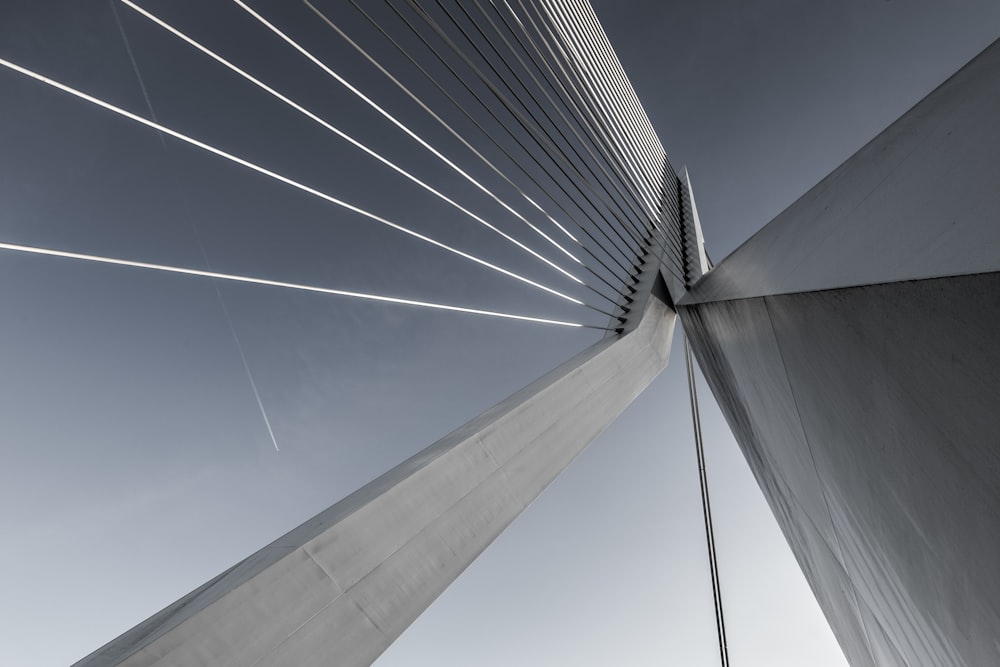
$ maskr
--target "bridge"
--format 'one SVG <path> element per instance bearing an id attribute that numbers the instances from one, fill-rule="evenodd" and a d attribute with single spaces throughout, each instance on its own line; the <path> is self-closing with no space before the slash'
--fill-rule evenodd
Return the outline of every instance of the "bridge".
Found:
<path id="1" fill-rule="evenodd" d="M 287 303 L 262 316 L 260 329 L 248 331 L 233 314 L 238 309 L 264 309 L 268 292 L 291 292 L 294 299 L 337 298 L 337 315 L 324 312 L 312 324 L 332 337 L 320 349 L 335 349 L 347 340 L 365 336 L 376 327 L 363 326 L 369 303 L 381 303 L 376 318 L 396 317 L 386 307 L 428 310 L 426 317 L 445 315 L 489 322 L 491 327 L 535 327 L 522 341 L 520 353 L 549 337 L 564 350 L 567 342 L 601 339 L 568 363 L 457 433 L 309 522 L 215 583 L 180 612 L 171 607 L 82 663 L 153 658 L 161 651 L 148 642 L 174 642 L 173 629 L 210 627 L 193 620 L 198 612 L 219 613 L 216 601 L 233 601 L 230 591 L 249 591 L 239 610 L 269 609 L 255 593 L 259 576 L 288 561 L 288 553 L 307 553 L 339 592 L 307 587 L 325 610 L 326 599 L 344 599 L 360 611 L 360 619 L 373 626 L 374 648 L 350 633 L 334 636 L 339 657 L 357 649 L 359 665 L 371 660 L 493 538 L 493 528 L 475 528 L 468 535 L 445 521 L 434 543 L 444 549 L 438 556 L 426 552 L 426 541 L 413 542 L 417 557 L 399 548 L 400 529 L 424 538 L 420 522 L 447 515 L 426 509 L 433 498 L 471 498 L 467 485 L 480 477 L 472 472 L 457 475 L 442 453 L 469 439 L 506 481 L 501 496 L 511 496 L 513 514 L 497 513 L 495 475 L 483 477 L 488 500 L 472 502 L 473 513 L 486 506 L 501 529 L 594 434 L 619 412 L 666 360 L 672 311 L 678 303 L 701 338 L 694 341 L 718 396 L 742 382 L 726 349 L 711 347 L 729 339 L 711 318 L 719 317 L 713 303 L 765 299 L 776 294 L 745 278 L 774 260 L 754 255 L 753 243 L 723 266 L 745 266 L 702 281 L 693 296 L 687 293 L 707 270 L 691 187 L 685 175 L 678 178 L 586 6 L 553 3 L 477 6 L 475 10 L 439 3 L 435 8 L 386 5 L 383 17 L 356 13 L 369 8 L 305 6 L 315 19 L 308 30 L 325 30 L 321 58 L 303 37 L 240 1 L 196 24 L 153 12 L 135 3 L 111 4 L 103 20 L 113 19 L 120 38 L 115 45 L 127 57 L 108 58 L 117 64 L 117 75 L 85 65 L 70 79 L 57 77 L 44 58 L 2 60 L 12 76 L 33 87 L 29 104 L 15 111 L 30 114 L 41 94 L 72 100 L 51 130 L 73 135 L 73 119 L 81 114 L 100 114 L 89 137 L 91 163 L 67 163 L 65 173 L 44 167 L 55 178 L 95 185 L 88 210 L 72 198 L 45 197 L 18 222 L 24 231 L 31 229 L 31 217 L 61 220 L 64 244 L 3 239 L 8 253 L 27 256 L 15 261 L 94 265 L 106 281 L 128 274 L 130 304 L 104 302 L 105 312 L 128 313 L 117 341 L 106 341 L 119 354 L 133 361 L 141 355 L 128 354 L 135 341 L 169 333 L 174 346 L 189 348 L 181 323 L 193 321 L 191 313 L 170 319 L 163 304 L 172 302 L 183 312 L 195 301 L 200 313 L 210 313 L 228 348 L 230 378 L 236 369 L 245 393 L 241 409 L 252 407 L 254 432 L 238 444 L 232 434 L 221 438 L 235 446 L 256 441 L 255 462 L 276 461 L 302 439 L 281 437 L 295 427 L 274 421 L 275 405 L 295 410 L 322 410 L 321 394 L 306 390 L 323 383 L 314 374 L 316 359 L 294 344 L 269 362 L 292 370 L 298 395 L 268 397 L 253 337 L 305 326 L 290 319 Z M 390 553 L 404 559 L 402 581 L 390 582 L 394 590 L 421 589 L 409 568 L 454 559 L 432 594 L 419 593 L 416 608 L 404 599 L 379 612 L 378 606 L 391 599 L 385 591 L 366 600 L 362 589 L 344 594 L 369 575 L 337 575 L 349 563 L 336 556 L 324 566 L 322 557 L 305 545 L 323 539 L 332 519 L 343 521 L 364 507 L 375 507 L 411 479 L 417 484 L 386 511 L 399 526 L 370 532 L 378 519 L 361 520 L 348 552 L 368 553 L 374 564 L 358 572 L 376 572 Z M 192 660 L 219 661 L 224 654 L 240 665 L 264 658 L 229 653 L 233 647 L 260 651 L 249 639 L 272 642 L 261 629 L 309 637 L 308 614 L 299 625 L 294 614 L 280 615 L 295 627 L 283 629 L 267 622 L 236 621 L 242 612 L 222 613 L 222 625 L 250 634 L 239 640 L 207 639 L 216 648 L 196 650 L 177 664 L 192 664 Z M 865 628 L 865 638 L 850 635 L 852 621 L 865 625 L 865 612 L 843 611 L 835 600 L 820 600 L 856 665 L 886 649 Z M 103 412 L 80 410 L 80 421 L 112 413 L 135 432 L 162 439 L 161 428 L 174 436 L 167 438 L 177 447 L 182 427 L 174 421 L 184 412 L 162 411 L 155 417 L 142 411 L 117 414 L 122 403 L 104 407 Z M 99 483 L 109 504 L 120 503 L 120 497 L 142 499 L 146 484 L 169 471 L 156 470 L 156 449 L 131 450 L 149 474 Z M 990 272 L 994 258 L 981 236 L 953 235 L 963 250 L 955 267 L 945 266 L 939 274 Z M 233 45 L 242 41 L 255 45 L 238 65 L 211 47 L 206 37 L 181 25 L 233 25 Z M 363 386 L 340 398 L 358 405 L 371 421 L 390 421 L 411 405 L 373 400 Z M 145 384 L 122 383 L 121 393 L 148 387 L 149 403 L 176 406 L 157 394 L 172 382 L 184 385 L 182 367 L 151 375 Z M 507 458 L 500 443 L 529 425 L 538 425 L 539 436 L 529 436 L 543 458 Z M 759 433 L 740 432 L 752 394 L 722 401 L 749 457 Z M 357 28 L 344 30 L 343 12 L 394 45 L 390 64 L 382 52 L 366 51 Z M 869 284 L 927 277 L 926 261 L 919 271 L 906 267 L 914 248 L 903 247 L 902 259 L 891 264 L 897 274 L 865 277 Z M 818 281 L 806 275 L 791 280 L 789 292 L 849 287 L 835 272 Z M 330 65 L 351 58 L 369 68 L 364 91 L 352 84 Z M 396 323 L 397 336 L 378 339 L 371 344 L 389 363 L 408 329 L 430 325 Z M 279 105 L 294 129 L 291 139 L 272 130 L 273 116 L 256 117 L 258 105 Z M 463 359 L 456 340 L 476 338 L 478 330 L 449 331 L 440 343 L 443 360 Z M 233 398 L 208 386 L 184 392 L 190 402 L 204 409 Z M 268 84 L 263 72 L 297 71 L 280 59 L 303 58 L 314 78 L 283 77 Z M 365 157 L 331 161 L 319 139 L 341 141 Z M 61 460 L 73 476 L 73 457 L 107 457 L 100 441 L 89 447 L 79 444 Z M 318 656 L 315 645 L 278 642 L 294 652 L 284 656 L 262 650 L 276 661 Z M 121 154 L 106 155 L 104 134 L 129 126 Z M 795 527 L 815 520 L 804 491 L 792 491 L 808 517 L 782 523 L 787 536 Z M 244 215 L 235 220 L 231 212 L 218 226 L 203 216 L 239 201 Z M 446 493 L 419 475 L 431 470 L 463 488 Z M 259 30 L 286 51 L 256 49 L 258 42 L 239 30 Z M 110 329 L 88 332 L 87 325 L 101 318 L 81 307 L 81 335 L 106 336 Z M 158 155 L 158 166 L 139 172 L 126 157 Z M 212 130 L 212 140 L 196 135 L 183 121 L 197 118 Z M 961 650 L 947 642 L 931 647 L 932 655 L 954 658 Z M 424 69 L 425 60 L 408 59 L 408 48 L 424 48 L 437 58 Z M 413 108 L 397 116 L 374 100 L 382 97 Z M 190 100 L 225 98 L 227 105 L 190 110 Z M 93 41 L 93 32 L 76 25 L 64 36 L 72 40 Z M 265 150 L 255 156 L 234 147 L 251 136 Z M 192 369 L 217 356 L 205 349 L 186 357 Z M 308 604 L 308 596 L 282 587 L 277 598 Z M 197 58 L 212 64 L 212 74 L 196 82 Z M 174 44 L 167 68 L 154 56 L 166 43 Z M 984 186 L 972 180 L 964 201 L 978 201 Z M 131 105 L 112 83 L 131 79 Z M 114 203 L 104 202 L 99 185 L 114 182 Z M 460 86 L 453 90 L 436 87 L 447 71 Z M 471 153 L 475 166 L 460 165 L 447 156 Z M 448 116 L 424 101 L 431 96 L 447 102 Z M 120 510 L 142 521 L 142 502 Z M 406 37 L 379 32 L 389 19 Z M 102 381 L 101 363 L 80 376 Z M 794 275 L 796 249 L 792 244 L 786 278 Z M 284 474 L 297 479 L 308 479 L 308 472 L 286 468 Z M 313 109 L 337 109 L 336 124 Z M 759 406 L 750 416 L 775 414 L 773 405 Z M 633 370 L 608 377 L 608 369 L 637 364 Z M 373 115 L 395 133 L 372 130 Z M 404 82 L 402 70 L 422 81 L 422 88 Z M 789 213 L 782 229 L 810 213 Z M 94 357 L 83 355 L 63 363 L 87 365 Z M 110 205 L 115 215 L 95 220 L 101 207 Z M 553 426 L 517 411 L 539 411 Z M 511 482 L 514 471 L 530 472 L 526 482 Z M 419 492 L 434 491 L 425 503 L 413 504 Z M 404 184 L 386 189 L 387 172 Z M 172 291 L 181 280 L 191 300 Z M 753 467 L 766 487 L 768 468 Z M 380 557 L 375 548 L 380 538 L 390 550 Z M 768 490 L 769 499 L 786 497 L 788 491 Z M 133 486 L 133 494 L 119 494 L 115 485 Z M 935 636 L 940 631 L 917 627 L 918 635 Z M 413 145 L 401 155 L 392 154 L 404 141 Z M 499 428 L 497 445 L 482 439 Z M 510 441 L 516 452 L 525 450 L 524 440 Z M 396 401 L 431 401 L 411 394 Z M 41 347 L 58 359 L 61 347 Z M 467 136 L 484 137 L 487 141 L 473 146 Z M 539 395 L 554 395 L 552 404 L 540 403 Z M 132 548 L 127 537 L 115 541 L 124 549 Z M 444 188 L 462 186 L 462 198 Z M 733 276 L 737 287 L 750 290 L 734 297 Z M 46 280 L 57 280 L 56 270 L 46 270 Z M 222 74 L 240 83 L 221 85 Z M 983 230 L 982 222 L 969 221 L 970 229 Z M 331 248 L 339 249 L 337 261 L 330 261 Z M 551 445 L 544 442 L 546 434 L 558 435 Z M 364 442 L 364 435 L 350 434 L 346 438 Z"/>

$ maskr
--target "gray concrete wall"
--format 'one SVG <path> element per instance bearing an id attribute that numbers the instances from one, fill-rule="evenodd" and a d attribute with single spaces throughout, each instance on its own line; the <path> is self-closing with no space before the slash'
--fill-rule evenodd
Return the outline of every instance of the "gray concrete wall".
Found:
<path id="1" fill-rule="evenodd" d="M 1000 43 L 993 44 L 748 240 L 714 269 L 711 277 L 694 286 L 686 302 L 713 301 L 932 277 L 1000 270 L 1000 68 Z"/>
<path id="2" fill-rule="evenodd" d="M 674 310 L 656 295 L 666 291 L 661 281 L 655 291 L 656 268 L 650 268 L 643 276 L 623 335 L 611 335 L 177 602 L 77 663 L 78 667 L 105 665 L 194 667 L 320 665 L 357 666 L 370 664 L 629 403 L 666 366 L 675 318 Z"/>
<path id="3" fill-rule="evenodd" d="M 683 306 L 679 309 L 700 363 L 754 473 L 852 665 L 1000 665 L 1000 444 L 1000 348 L 995 342 L 1000 323 L 1000 272 Z"/>
<path id="4" fill-rule="evenodd" d="M 1000 345 L 1000 43 L 994 44 L 710 272 L 679 303 L 678 310 L 702 369 L 782 529 L 852 665 L 974 667 L 1000 663 Z"/>

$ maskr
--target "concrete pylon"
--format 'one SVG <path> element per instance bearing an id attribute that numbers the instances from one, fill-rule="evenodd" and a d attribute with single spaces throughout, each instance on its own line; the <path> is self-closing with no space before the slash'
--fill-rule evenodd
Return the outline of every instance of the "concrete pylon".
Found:
<path id="1" fill-rule="evenodd" d="M 621 333 L 611 333 L 588 349 L 100 649 L 77 663 L 77 667 L 306 666 L 335 664 L 341 667 L 370 665 L 599 433 L 603 431 L 666 365 L 676 316 L 656 262 L 648 261 Z"/>
<path id="2" fill-rule="evenodd" d="M 678 301 L 678 311 L 706 378 L 851 665 L 970 667 L 1000 663 L 1000 355 L 1000 45 L 998 41 L 898 120 L 712 270 Z"/>

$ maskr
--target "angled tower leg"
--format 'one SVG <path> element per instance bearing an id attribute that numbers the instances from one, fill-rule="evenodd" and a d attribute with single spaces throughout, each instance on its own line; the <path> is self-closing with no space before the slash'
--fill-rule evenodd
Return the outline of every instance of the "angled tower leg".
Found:
<path id="1" fill-rule="evenodd" d="M 481 553 L 596 436 L 604 430 L 666 365 L 675 318 L 660 271 L 651 268 L 643 274 L 622 334 L 611 334 L 548 374 L 77 663 L 77 667 L 119 665 L 156 667 L 335 665 L 343 667 L 368 665 Z"/>
<path id="2" fill-rule="evenodd" d="M 678 311 L 709 383 L 851 665 L 889 667 L 909 665 L 972 666 L 1000 664 L 1000 416 L 1000 297 L 1000 45 L 998 41 L 917 105 L 711 271 L 678 302 Z"/>

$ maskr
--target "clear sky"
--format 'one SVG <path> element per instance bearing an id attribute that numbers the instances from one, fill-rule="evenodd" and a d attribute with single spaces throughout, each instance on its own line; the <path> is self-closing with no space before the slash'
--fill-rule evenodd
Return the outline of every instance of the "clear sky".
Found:
<path id="1" fill-rule="evenodd" d="M 223 307 L 210 280 L 0 251 L 0 453 L 0 572 L 0 665 L 27 667 L 67 664 L 81 657 L 595 341 L 598 333 L 221 283 Z M 675 166 L 690 167 L 709 252 L 718 261 L 1000 34 L 1000 5 L 991 0 L 806 3 L 787 1 L 683 3 L 595 0 L 596 9 Z M 271 180 L 130 123 L 3 69 L 0 89 L 0 241 L 183 266 L 220 271 L 599 323 L 601 318 Z M 676 351 L 670 367 L 377 663 L 389 665 L 713 665 L 717 658 L 682 357 Z M 456 216 L 455 212 L 123 7 L 117 6 L 150 100 L 161 122 L 422 231 L 559 286 L 549 269 Z M 701 385 L 713 502 L 732 659 L 743 666 L 843 665 L 843 659 L 726 426 Z M 149 0 L 141 4 L 507 228 L 517 229 L 505 215 L 226 0 Z M 148 116 L 148 112 L 108 0 L 0 0 L 0 56 Z M 299 3 L 261 0 L 250 3 L 387 106 L 398 109 L 450 155 L 462 151 Z M 317 2 L 373 49 L 380 41 L 344 2 Z M 274 435 L 269 436 L 229 323 L 238 337 Z M 361 3 L 389 19 L 382 1 Z"/>

